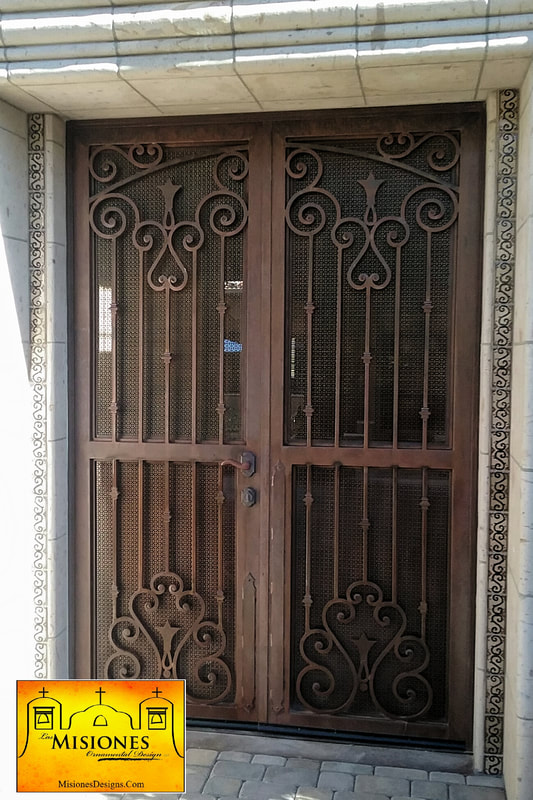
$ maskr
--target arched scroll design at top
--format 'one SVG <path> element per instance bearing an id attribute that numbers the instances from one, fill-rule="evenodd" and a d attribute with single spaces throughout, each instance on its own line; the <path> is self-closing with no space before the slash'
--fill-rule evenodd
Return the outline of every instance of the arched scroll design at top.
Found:
<path id="1" fill-rule="evenodd" d="M 296 693 L 299 701 L 309 710 L 328 714 L 354 711 L 358 696 L 367 696 L 375 711 L 392 718 L 415 719 L 424 715 L 431 706 L 433 698 L 431 686 L 422 673 L 427 669 L 430 657 L 427 645 L 423 639 L 406 633 L 407 621 L 405 612 L 399 604 L 384 600 L 381 588 L 375 582 L 353 582 L 347 589 L 345 596 L 333 598 L 322 607 L 321 626 L 307 629 L 300 640 L 299 647 L 301 656 L 305 663 L 296 679 Z"/>
<path id="2" fill-rule="evenodd" d="M 456 190 L 436 178 L 435 182 L 427 180 L 410 190 L 398 203 L 398 207 L 383 215 L 379 208 L 387 201 L 388 177 L 377 177 L 370 167 L 366 177 L 354 181 L 353 196 L 357 198 L 357 192 L 364 191 L 364 209 L 359 216 L 343 215 L 339 200 L 321 185 L 324 174 L 324 163 L 317 149 L 299 147 L 288 155 L 286 163 L 286 175 L 294 181 L 305 181 L 306 186 L 293 194 L 288 201 L 285 213 L 287 225 L 294 234 L 311 240 L 326 229 L 330 231 L 331 242 L 346 260 L 346 280 L 353 289 L 384 289 L 389 285 L 394 264 L 398 263 L 402 248 L 407 244 L 415 226 L 429 234 L 444 232 L 457 218 L 458 202 Z M 436 143 L 426 152 L 427 164 L 438 172 L 452 169 L 457 163 L 459 156 L 458 140 L 451 134 L 430 134 L 418 138 L 410 134 L 386 134 L 378 139 L 376 146 L 379 156 L 361 153 L 356 157 L 387 165 L 388 169 L 403 166 L 398 161 L 434 138 Z M 335 152 L 343 153 L 342 148 L 336 148 Z"/>
<path id="3" fill-rule="evenodd" d="M 128 147 L 123 147 L 116 145 L 106 145 L 94 148 L 91 152 L 89 162 L 89 171 L 94 180 L 106 184 L 110 183 L 117 177 L 118 167 L 116 162 L 110 155 L 116 153 L 135 168 L 141 170 L 146 170 L 156 167 L 162 162 L 164 154 L 163 147 L 159 144 L 151 143 L 149 144 L 135 144 Z"/>
<path id="4" fill-rule="evenodd" d="M 199 593 L 184 587 L 183 579 L 175 573 L 167 572 L 152 576 L 150 587 L 137 590 L 129 600 L 129 615 L 118 618 L 110 631 L 110 639 L 115 651 L 109 658 L 106 665 L 106 677 L 138 677 L 141 669 L 141 659 L 145 670 L 149 660 L 153 674 L 162 679 L 186 678 L 188 696 L 198 704 L 220 703 L 232 689 L 233 681 L 230 669 L 223 658 L 227 643 L 226 633 L 221 623 L 207 618 L 205 601 Z M 135 645 L 135 653 L 130 650 Z"/>
<path id="5" fill-rule="evenodd" d="M 446 132 L 425 134 L 417 137 L 410 132 L 387 133 L 377 140 L 377 151 L 384 158 L 396 160 L 404 159 L 427 142 L 431 143 L 426 156 L 427 165 L 434 171 L 443 172 L 450 170 L 458 163 L 460 152 L 458 139 L 452 134 Z"/>
<path id="6" fill-rule="evenodd" d="M 229 150 L 218 154 L 212 167 L 213 191 L 200 198 L 190 219 L 178 219 L 175 200 L 185 188 L 174 181 L 170 170 L 179 164 L 194 160 L 194 158 L 163 160 L 165 153 L 162 145 L 145 145 L 133 145 L 128 148 L 116 146 L 97 147 L 92 153 L 89 164 L 92 177 L 101 183 L 109 184 L 114 181 L 113 185 L 95 195 L 90 207 L 90 225 L 99 238 L 116 240 L 124 234 L 130 235 L 133 246 L 147 261 L 146 281 L 152 290 L 158 292 L 169 291 L 178 292 L 184 289 L 189 279 L 188 255 L 195 253 L 204 245 L 208 229 L 221 239 L 238 235 L 246 225 L 248 213 L 246 202 L 230 185 L 244 181 L 248 174 L 248 158 L 240 150 Z M 119 186 L 125 187 L 136 180 L 155 175 L 167 169 L 166 178 L 157 186 L 165 202 L 162 217 L 158 219 L 142 219 L 138 204 L 123 191 L 117 192 Z M 138 171 L 132 176 L 119 174 L 118 162 L 111 157 L 116 152 Z M 157 275 L 159 266 L 168 255 L 176 269 Z M 199 160 L 204 154 L 198 153 Z"/>
<path id="7" fill-rule="evenodd" d="M 315 149 L 298 149 L 289 154 L 286 164 L 287 175 L 294 180 L 307 180 L 308 185 L 293 195 L 287 205 L 285 215 L 288 227 L 296 234 L 311 239 L 322 231 L 329 224 L 332 242 L 339 251 L 356 250 L 347 271 L 347 281 L 353 289 L 383 289 L 389 284 L 391 277 L 391 268 L 378 242 L 380 230 L 387 228 L 385 239 L 390 248 L 400 249 L 409 238 L 409 228 L 404 218 L 389 215 L 380 219 L 376 210 L 376 195 L 384 180 L 376 179 L 371 170 L 366 179 L 357 181 L 365 191 L 366 199 L 365 214 L 361 217 L 343 216 L 339 202 L 335 196 L 319 185 L 324 171 L 323 161 Z M 354 277 L 355 271 L 369 253 L 373 255 L 372 263 L 375 269 L 360 272 L 358 276 Z M 376 261 L 381 271 L 376 271 Z"/>

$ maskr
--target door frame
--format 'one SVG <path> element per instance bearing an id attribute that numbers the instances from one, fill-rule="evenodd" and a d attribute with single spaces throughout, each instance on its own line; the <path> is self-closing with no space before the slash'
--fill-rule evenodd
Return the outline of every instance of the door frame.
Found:
<path id="1" fill-rule="evenodd" d="M 250 182 L 250 191 L 255 193 L 256 207 L 261 209 L 262 240 L 252 245 L 253 258 L 259 265 L 260 300 L 256 308 L 260 322 L 251 327 L 260 342 L 270 341 L 271 347 L 265 358 L 265 375 L 269 375 L 270 392 L 255 390 L 254 405 L 269 424 L 261 425 L 257 447 L 259 494 L 271 501 L 259 503 L 260 527 L 257 550 L 254 556 L 258 578 L 255 675 L 255 685 L 259 688 L 264 677 L 263 665 L 268 665 L 265 689 L 256 695 L 256 717 L 283 723 L 283 707 L 288 700 L 289 621 L 285 622 L 284 641 L 270 643 L 268 632 L 279 617 L 280 610 L 288 608 L 284 578 L 287 573 L 289 553 L 282 532 L 289 489 L 280 486 L 287 481 L 275 436 L 283 433 L 271 399 L 283 397 L 283 364 L 279 362 L 283 349 L 283 326 L 279 325 L 279 310 L 283 307 L 283 281 L 271 279 L 271 263 L 280 268 L 279 249 L 280 237 L 272 236 L 272 207 L 280 200 L 281 182 L 277 182 L 270 193 L 272 158 L 270 154 L 272 128 L 277 128 L 273 147 L 279 147 L 279 138 L 299 125 L 304 137 L 316 130 L 346 133 L 356 124 L 374 132 L 380 119 L 384 128 L 401 127 L 404 120 L 430 120 L 432 126 L 461 127 L 473 147 L 480 151 L 476 166 L 466 184 L 466 190 L 482 198 L 484 126 L 483 104 L 472 104 L 394 109 L 351 110 L 253 115 L 229 115 L 199 118 L 177 118 L 166 120 L 134 120 L 69 123 L 69 175 L 75 174 L 70 191 L 79 197 L 83 189 L 84 177 L 75 168 L 88 144 L 99 140 L 118 143 L 147 141 L 149 137 L 162 141 L 180 131 L 179 142 L 228 140 L 227 131 L 231 128 L 234 142 L 250 141 L 256 131 L 260 132 L 258 149 L 264 169 L 264 179 L 256 190 Z M 469 412 L 460 419 L 476 433 L 467 456 L 470 487 L 476 488 L 478 387 L 481 274 L 480 242 L 482 214 L 481 201 L 473 228 L 469 231 L 460 223 L 459 235 L 475 263 L 467 288 L 476 292 L 477 310 L 472 318 L 472 342 L 456 375 L 456 382 L 466 375 L 473 388 Z M 93 542 L 79 534 L 75 538 L 73 569 L 76 575 L 72 624 L 76 677 L 86 677 L 94 626 L 84 610 L 94 607 L 94 583 Z M 464 739 L 468 748 L 471 744 L 474 623 L 474 590 L 469 603 L 465 603 L 468 593 L 466 584 L 461 596 L 456 598 L 454 608 L 468 611 L 462 627 L 461 643 L 467 643 L 466 651 L 457 644 L 450 662 L 461 660 L 468 650 L 469 676 L 460 691 L 469 700 L 461 708 L 463 718 L 468 706 L 468 731 Z M 455 489 L 462 503 L 468 505 L 468 546 L 462 560 L 455 558 L 452 565 L 455 572 L 468 577 L 474 587 L 476 506 L 474 500 L 468 502 L 466 485 Z M 86 289 L 83 265 L 88 253 L 88 241 L 71 236 L 73 269 L 82 288 L 71 295 L 77 315 L 80 310 L 81 296 Z M 75 378 L 74 427 L 76 438 L 87 417 L 86 398 L 80 378 Z M 77 533 L 91 518 L 94 510 L 78 502 L 74 526 Z M 73 224 L 81 231 L 85 221 L 82 210 L 75 206 Z M 214 706 L 204 716 L 232 719 L 225 708 L 219 713 Z M 84 496 L 77 459 L 73 483 L 78 484 L 78 496 Z M 402 732 L 411 735 L 425 735 L 418 725 L 412 732 L 404 726 Z M 273 669 L 280 659 L 286 668 L 282 677 Z M 74 361 L 74 373 L 87 366 L 83 359 Z M 477 122 L 466 131 L 465 120 L 476 118 Z M 351 722 L 337 725 L 340 729 L 354 728 Z M 271 305 L 278 316 L 274 322 L 270 314 Z M 457 293 L 466 305 L 467 293 Z M 357 731 L 365 733 L 363 721 Z M 235 458 L 242 448 L 235 446 Z"/>

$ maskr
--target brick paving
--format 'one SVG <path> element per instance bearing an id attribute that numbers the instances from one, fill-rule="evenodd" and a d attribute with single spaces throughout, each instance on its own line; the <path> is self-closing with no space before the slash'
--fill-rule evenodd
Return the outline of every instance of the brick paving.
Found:
<path id="1" fill-rule="evenodd" d="M 293 740 L 286 747 L 287 756 L 280 755 L 285 741 L 257 738 L 249 750 L 191 746 L 187 749 L 187 792 L 182 794 L 125 794 L 120 800 L 139 800 L 143 798 L 194 800 L 505 800 L 503 781 L 499 776 L 477 775 L 468 770 L 468 761 L 449 754 L 450 764 L 456 758 L 461 771 L 431 769 L 437 764 L 446 764 L 446 756 L 423 751 L 403 751 L 404 766 L 374 763 L 368 756 L 373 754 L 375 762 L 391 759 L 399 763 L 402 759 L 402 751 L 372 748 L 368 749 L 340 745 L 335 749 L 347 759 L 316 758 L 317 753 L 332 754 L 331 746 L 302 742 L 301 755 L 297 755 L 298 743 Z M 253 740 L 240 737 L 238 744 L 250 744 Z M 265 752 L 258 752 L 263 741 Z M 359 760 L 366 756 L 368 764 Z M 305 757 L 306 751 L 315 757 Z M 219 735 L 214 742 L 222 740 Z"/>

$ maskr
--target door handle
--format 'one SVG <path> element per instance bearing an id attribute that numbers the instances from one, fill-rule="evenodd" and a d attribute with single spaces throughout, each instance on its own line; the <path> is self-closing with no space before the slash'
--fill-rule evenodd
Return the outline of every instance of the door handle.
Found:
<path id="1" fill-rule="evenodd" d="M 239 461 L 232 459 L 226 459 L 221 462 L 221 466 L 227 465 L 232 466 L 241 471 L 242 474 L 246 477 L 250 477 L 255 474 L 256 463 L 256 459 L 254 454 L 248 451 L 244 451 L 241 456 Z"/>

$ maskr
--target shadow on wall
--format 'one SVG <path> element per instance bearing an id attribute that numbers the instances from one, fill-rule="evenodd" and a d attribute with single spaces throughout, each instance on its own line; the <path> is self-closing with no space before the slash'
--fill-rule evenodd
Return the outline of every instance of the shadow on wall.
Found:
<path id="1" fill-rule="evenodd" d="M 0 216 L 2 285 L 0 311 L 1 315 L 2 337 L 8 339 L 3 343 L 9 362 L 18 352 L 21 344 L 29 378 L 30 372 L 30 282 L 28 228 L 28 168 L 27 119 L 26 114 L 3 102 L 0 105 L 0 184 L 2 188 L 0 195 Z"/>

